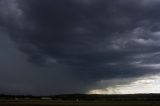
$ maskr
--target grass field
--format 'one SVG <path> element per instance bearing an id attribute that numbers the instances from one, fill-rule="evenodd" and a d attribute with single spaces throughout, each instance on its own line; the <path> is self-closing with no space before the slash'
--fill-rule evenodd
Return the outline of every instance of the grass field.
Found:
<path id="1" fill-rule="evenodd" d="M 98 101 L 81 101 L 77 102 L 73 101 L 49 101 L 39 100 L 35 101 L 37 100 L 31 101 L 33 100 L 24 101 L 18 100 L 20 101 L 0 101 L 0 106 L 160 106 L 160 101 L 104 101 L 106 102 Z"/>

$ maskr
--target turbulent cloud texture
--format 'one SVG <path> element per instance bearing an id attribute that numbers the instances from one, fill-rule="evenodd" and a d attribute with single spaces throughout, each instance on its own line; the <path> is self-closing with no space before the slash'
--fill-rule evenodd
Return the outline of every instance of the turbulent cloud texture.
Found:
<path id="1" fill-rule="evenodd" d="M 1 27 L 0 38 L 3 41 L 0 43 L 1 51 L 0 55 L 2 58 L 1 63 L 0 74 L 7 77 L 14 74 L 15 78 L 11 79 L 3 78 L 7 82 L 1 82 L 2 86 L 2 93 L 6 91 L 13 92 L 21 88 L 18 93 L 27 92 L 25 93 L 40 94 L 74 93 L 82 92 L 83 93 L 91 89 L 97 88 L 97 82 L 104 80 L 139 77 L 152 74 L 159 73 L 160 65 L 159 61 L 160 50 L 159 52 L 160 44 L 160 15 L 159 11 L 160 7 L 160 2 L 157 0 L 92 0 L 35 0 L 31 1 L 27 0 L 0 0 L 0 23 Z M 6 83 L 11 80 L 14 81 L 14 88 L 10 83 Z M 106 87 L 112 85 L 112 83 L 106 83 Z M 14 49 L 9 51 L 3 48 L 7 48 Z M 5 42 L 12 42 L 12 45 L 9 45 Z M 13 66 L 13 68 L 3 68 L 4 66 L 8 67 Z M 10 61 L 10 63 L 5 63 L 2 61 Z M 7 90 L 8 87 L 13 90 Z M 9 56 L 11 58 L 5 58 Z M 128 81 L 129 83 L 133 81 Z"/>

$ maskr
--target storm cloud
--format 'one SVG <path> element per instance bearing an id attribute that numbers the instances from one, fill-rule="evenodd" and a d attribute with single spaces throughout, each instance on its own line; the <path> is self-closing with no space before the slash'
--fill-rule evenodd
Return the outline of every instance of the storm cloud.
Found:
<path id="1" fill-rule="evenodd" d="M 0 75 L 10 78 L 1 78 L 6 80 L 0 83 L 2 86 L 2 92 L 18 93 L 45 94 L 74 93 L 84 93 L 91 89 L 97 88 L 97 82 L 104 80 L 129 78 L 133 78 L 159 73 L 160 65 L 160 61 L 159 57 L 160 53 L 160 15 L 159 11 L 160 7 L 160 2 L 157 0 L 92 0 L 31 0 L 33 1 L 25 0 L 0 0 L 0 22 L 1 28 L 0 37 L 1 41 L 0 46 L 1 53 L 0 54 L 1 59 L 0 63 L 1 67 Z M 106 87 L 112 85 L 111 83 L 106 83 Z M 5 42 L 13 42 L 9 45 Z M 12 49 L 9 51 L 4 49 L 6 48 Z M 5 63 L 2 61 L 11 61 Z M 11 88 L 13 90 L 8 90 L 7 88 Z M 13 75 L 15 77 L 8 77 Z M 8 81 L 12 81 L 9 84 Z M 133 81 L 128 81 L 129 83 Z"/>

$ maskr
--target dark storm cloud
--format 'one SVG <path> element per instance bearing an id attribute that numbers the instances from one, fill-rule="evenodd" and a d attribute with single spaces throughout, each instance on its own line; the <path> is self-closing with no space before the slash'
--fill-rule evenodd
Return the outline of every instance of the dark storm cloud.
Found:
<path id="1" fill-rule="evenodd" d="M 160 48 L 160 32 L 159 17 L 160 19 L 159 8 L 160 2 L 156 0 L 151 1 L 147 0 L 78 0 L 36 0 L 32 1 L 24 0 L 0 0 L 0 25 L 8 30 L 9 35 L 14 42 L 16 47 L 27 56 L 27 62 L 23 64 L 33 64 L 29 68 L 29 70 L 33 70 L 33 73 L 43 70 L 51 74 L 45 76 L 48 82 L 41 86 L 46 86 L 46 88 L 49 92 L 56 93 L 72 92 L 84 91 L 92 86 L 98 81 L 116 78 L 120 78 L 137 77 L 148 74 L 158 73 L 157 68 L 155 68 L 159 62 L 158 56 L 160 55 L 159 46 Z M 42 72 L 38 72 L 40 73 L 36 78 L 36 80 L 40 80 L 43 76 Z M 73 86 L 67 87 L 65 80 L 69 77 L 72 79 L 66 80 Z M 53 86 L 50 85 L 53 80 Z M 34 84 L 34 81 L 29 83 Z M 56 78 L 51 78 L 52 76 Z"/>

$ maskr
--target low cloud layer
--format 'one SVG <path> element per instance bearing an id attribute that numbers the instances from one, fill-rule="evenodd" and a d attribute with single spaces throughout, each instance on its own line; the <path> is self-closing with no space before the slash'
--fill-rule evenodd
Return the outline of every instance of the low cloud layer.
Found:
<path id="1" fill-rule="evenodd" d="M 160 2 L 157 0 L 106 0 L 44 0 L 36 0 L 32 1 L 24 0 L 0 0 L 0 25 L 1 29 L 0 34 L 0 45 L 1 49 L 0 57 L 2 58 L 0 62 L 0 75 L 2 79 L 0 92 L 18 93 L 45 94 L 74 93 L 84 93 L 91 89 L 95 89 L 98 88 L 97 83 L 103 80 L 133 78 L 159 73 L 160 65 L 159 60 L 160 50 L 159 52 L 160 44 L 160 27 L 159 22 L 160 16 L 159 11 Z M 104 86 L 109 87 L 112 83 L 108 83 Z M 5 42 L 13 42 L 10 44 Z M 129 83 L 133 81 L 128 81 Z"/>

